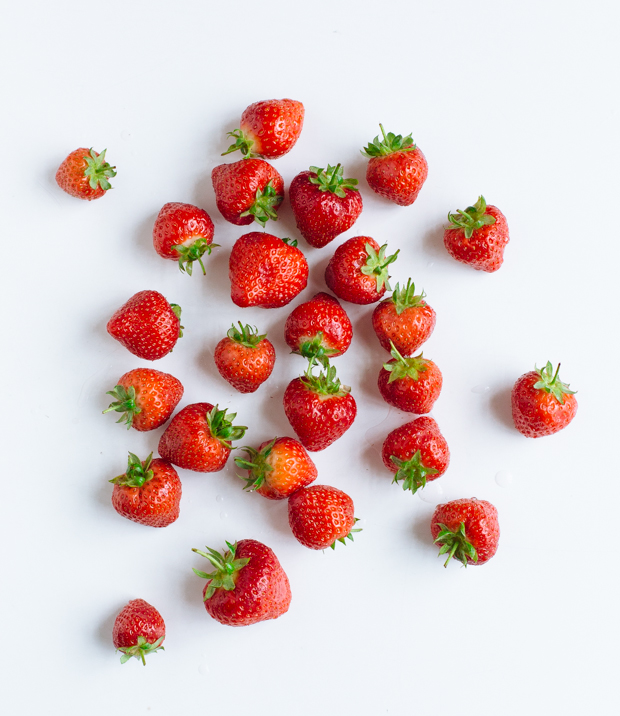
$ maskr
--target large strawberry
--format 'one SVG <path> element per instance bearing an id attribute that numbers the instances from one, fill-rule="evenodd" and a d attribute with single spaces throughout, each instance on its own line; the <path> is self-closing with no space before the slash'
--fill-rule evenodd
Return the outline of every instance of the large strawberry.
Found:
<path id="1" fill-rule="evenodd" d="M 245 539 L 233 544 L 226 542 L 228 549 L 222 554 L 208 547 L 206 553 L 193 548 L 193 551 L 209 560 L 215 569 L 211 574 L 193 569 L 198 576 L 208 580 L 203 591 L 203 597 L 206 610 L 215 619 L 223 624 L 231 626 L 244 626 L 267 620 L 278 618 L 288 611 L 291 599 L 291 592 L 288 578 L 273 551 L 265 545 L 253 539 Z"/>
<path id="2" fill-rule="evenodd" d="M 403 357 L 396 349 L 392 348 L 392 359 L 383 365 L 379 375 L 378 382 L 379 391 L 386 402 L 390 405 L 404 411 L 419 414 L 424 414 L 430 412 L 441 391 L 442 383 L 442 375 L 438 367 L 433 361 L 423 358 L 421 354 L 415 357 Z"/>
<path id="3" fill-rule="evenodd" d="M 239 329 L 233 325 L 226 335 L 216 346 L 214 356 L 216 366 L 220 374 L 237 390 L 242 393 L 248 393 L 255 392 L 271 375 L 275 362 L 276 356 L 273 344 L 267 339 L 266 334 L 259 335 L 257 329 L 239 322 Z"/>
<path id="4" fill-rule="evenodd" d="M 342 166 L 338 163 L 335 167 L 328 165 L 327 169 L 313 167 L 297 175 L 290 184 L 289 195 L 290 201 L 300 233 L 312 247 L 320 248 L 332 241 L 335 237 L 351 228 L 361 213 L 363 206 L 361 195 L 356 187 L 359 182 L 355 179 L 344 179 Z"/>
<path id="5" fill-rule="evenodd" d="M 92 200 L 102 197 L 111 187 L 109 179 L 116 176 L 115 167 L 110 166 L 105 160 L 106 149 L 97 154 L 93 149 L 79 148 L 69 154 L 59 167 L 56 174 L 56 181 L 59 187 L 72 196 L 87 200 Z"/>
<path id="6" fill-rule="evenodd" d="M 165 649 L 162 645 L 165 637 L 165 623 L 157 609 L 142 599 L 136 599 L 129 602 L 116 617 L 113 628 L 113 643 L 117 650 L 122 652 L 121 663 L 125 663 L 132 657 L 138 658 L 146 665 L 145 656 Z"/>
<path id="7" fill-rule="evenodd" d="M 306 287 L 308 276 L 308 264 L 302 252 L 298 249 L 296 240 L 282 239 L 268 233 L 252 232 L 240 237 L 233 246 L 229 261 L 229 276 L 231 283 L 231 299 L 239 307 L 258 306 L 264 308 L 277 308 L 286 305 Z"/>

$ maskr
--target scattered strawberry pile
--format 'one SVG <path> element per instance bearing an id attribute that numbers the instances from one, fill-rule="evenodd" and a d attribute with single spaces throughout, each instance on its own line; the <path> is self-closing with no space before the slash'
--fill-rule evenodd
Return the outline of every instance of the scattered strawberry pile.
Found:
<path id="1" fill-rule="evenodd" d="M 390 354 L 377 376 L 379 393 L 388 404 L 417 417 L 386 435 L 382 451 L 383 462 L 395 482 L 413 493 L 445 474 L 451 460 L 448 445 L 430 412 L 443 387 L 440 367 L 418 351 L 435 329 L 436 314 L 410 278 L 405 285 L 389 286 L 390 265 L 399 257 L 369 236 L 354 236 L 338 246 L 325 270 L 325 284 L 337 298 L 323 291 L 292 309 L 285 323 L 285 341 L 292 351 L 308 361 L 305 372 L 286 387 L 282 406 L 296 438 L 276 436 L 256 447 L 235 447 L 248 428 L 235 424 L 236 415 L 207 402 L 191 403 L 173 416 L 185 390 L 177 377 L 149 368 L 136 368 L 122 375 L 109 393 L 113 400 L 105 412 L 119 412 L 118 422 L 142 432 L 167 425 L 158 443 L 159 457 L 129 455 L 126 472 L 113 479 L 112 506 L 122 516 L 149 527 L 166 527 L 179 517 L 182 487 L 176 468 L 200 472 L 222 471 L 234 448 L 242 451 L 233 462 L 247 474 L 245 488 L 271 500 L 287 499 L 292 534 L 306 548 L 321 550 L 352 539 L 357 531 L 353 500 L 339 488 L 314 484 L 318 471 L 308 452 L 325 450 L 349 429 L 358 413 L 355 398 L 338 377 L 332 361 L 347 351 L 352 341 L 352 324 L 339 300 L 361 305 L 376 304 L 371 321 L 380 345 Z M 233 143 L 224 154 L 240 150 L 244 158 L 212 169 L 212 181 L 218 210 L 227 221 L 239 226 L 276 221 L 284 196 L 284 180 L 267 159 L 277 159 L 291 150 L 302 132 L 305 107 L 299 102 L 286 99 L 256 102 L 243 111 L 239 128 L 229 133 Z M 287 611 L 292 597 L 288 578 L 271 548 L 253 539 L 227 543 L 224 552 L 193 550 L 208 560 L 214 571 L 193 570 L 206 581 L 203 594 L 207 613 L 222 623 L 237 627 L 279 617 Z M 244 233 L 232 247 L 229 263 L 232 302 L 239 307 L 283 308 L 307 286 L 308 264 L 296 241 L 262 231 Z M 364 210 L 356 179 L 345 178 L 342 165 L 304 170 L 290 184 L 289 197 L 300 235 L 310 246 L 321 249 L 353 226 Z M 107 325 L 108 333 L 137 357 L 152 361 L 168 355 L 182 335 L 181 309 L 154 290 L 139 291 L 114 313 Z M 499 538 L 497 510 L 487 501 L 470 498 L 437 506 L 429 528 L 441 554 L 467 565 L 481 565 L 495 555 Z M 577 399 L 550 363 L 518 378 L 511 397 L 515 428 L 528 437 L 548 436 L 567 426 L 576 414 Z M 362 152 L 369 158 L 366 177 L 370 189 L 399 206 L 409 206 L 416 200 L 428 175 L 427 161 L 411 138 L 386 132 L 382 131 Z M 505 216 L 481 196 L 474 205 L 450 215 L 443 239 L 450 256 L 481 271 L 499 270 L 509 237 Z M 161 257 L 178 262 L 180 270 L 190 275 L 195 261 L 205 274 L 204 259 L 215 249 L 213 221 L 204 210 L 186 203 L 168 203 L 161 209 L 153 228 L 153 246 Z M 253 393 L 271 376 L 276 356 L 272 343 L 256 329 L 239 321 L 217 345 L 214 358 L 218 372 L 240 393 Z M 112 639 L 124 662 L 164 648 L 165 624 L 158 611 L 142 599 L 131 600 L 116 618 Z M 56 172 L 57 184 L 72 196 L 92 201 L 104 195 L 117 171 L 106 162 L 105 153 L 82 148 L 71 153 Z"/>

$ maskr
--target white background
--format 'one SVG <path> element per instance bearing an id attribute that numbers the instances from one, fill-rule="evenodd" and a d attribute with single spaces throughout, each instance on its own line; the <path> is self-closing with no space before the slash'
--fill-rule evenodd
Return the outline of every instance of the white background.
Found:
<path id="1" fill-rule="evenodd" d="M 619 131 L 617 7 L 612 1 L 473 0 L 271 3 L 44 1 L 14 3 L 0 30 L 2 82 L 2 407 L 2 704 L 12 714 L 106 714 L 252 713 L 303 716 L 319 713 L 509 716 L 526 714 L 612 714 L 617 701 L 618 645 L 617 514 L 617 307 Z M 365 209 L 354 228 L 321 251 L 300 242 L 312 268 L 309 286 L 293 305 L 324 289 L 323 270 L 336 245 L 352 235 L 370 235 L 402 253 L 393 268 L 393 282 L 412 277 L 438 314 L 436 331 L 423 350 L 444 372 L 444 390 L 433 412 L 452 449 L 452 466 L 425 501 L 392 485 L 377 450 L 388 431 L 408 418 L 389 411 L 375 387 L 384 354 L 370 328 L 371 307 L 346 306 L 356 331 L 352 348 L 335 365 L 358 401 L 359 417 L 347 435 L 316 457 L 320 482 L 335 485 L 351 494 L 364 529 L 352 544 L 324 553 L 304 549 L 289 533 L 285 505 L 243 493 L 232 461 L 221 474 L 182 473 L 183 495 L 180 520 L 165 530 L 151 530 L 120 518 L 111 507 L 109 479 L 124 469 L 128 449 L 146 457 L 161 435 L 127 431 L 102 412 L 118 376 L 141 363 L 107 335 L 104 324 L 117 307 L 139 289 L 155 289 L 182 306 L 185 335 L 173 353 L 153 365 L 182 379 L 185 404 L 206 400 L 236 410 L 250 445 L 291 431 L 281 408 L 282 389 L 304 366 L 285 346 L 281 332 L 289 310 L 235 309 L 229 298 L 227 260 L 232 243 L 245 231 L 223 221 L 216 209 L 209 174 L 228 145 L 226 137 L 250 102 L 273 97 L 299 99 L 307 108 L 303 134 L 292 152 L 275 163 L 288 185 L 298 171 L 339 161 L 360 183 Z M 288 615 L 240 630 L 222 626 L 206 615 L 192 567 L 206 567 L 190 550 L 249 536 L 273 547 L 291 580 L 293 599 Z M 502 536 L 496 558 L 479 568 L 441 567 L 428 526 L 435 502 L 474 495 L 498 507 Z M 517 376 L 549 360 L 562 363 L 561 377 L 578 391 L 579 412 L 570 427 L 556 436 L 528 441 L 510 426 L 509 392 Z M 397 133 L 411 133 L 429 161 L 429 178 L 414 206 L 405 209 L 375 197 L 364 181 L 365 161 L 358 151 L 378 133 L 378 123 Z M 501 271 L 487 275 L 456 263 L 445 252 L 441 238 L 447 212 L 472 204 L 481 192 L 506 215 L 512 235 Z M 191 279 L 154 253 L 151 242 L 152 221 L 168 201 L 196 202 L 212 215 L 220 248 Z M 213 347 L 236 319 L 267 329 L 279 355 L 274 376 L 254 396 L 240 396 L 219 377 L 212 362 Z M 157 606 L 167 622 L 166 652 L 121 666 L 110 641 L 114 616 L 128 600 L 139 596 Z M 53 174 L 64 157 L 78 146 L 105 148 L 119 172 L 112 191 L 96 202 L 79 202 L 57 189 Z M 270 230 L 280 236 L 297 234 L 287 205 Z M 499 470 L 512 473 L 512 484 L 501 488 L 494 479 Z"/>

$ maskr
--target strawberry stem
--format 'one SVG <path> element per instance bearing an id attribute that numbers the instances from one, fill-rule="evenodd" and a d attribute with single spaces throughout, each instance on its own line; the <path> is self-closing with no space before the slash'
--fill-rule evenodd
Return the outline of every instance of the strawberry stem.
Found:
<path id="1" fill-rule="evenodd" d="M 255 221 L 264 228 L 269 219 L 276 221 L 278 218 L 276 207 L 283 201 L 283 196 L 276 193 L 271 180 L 270 180 L 262 190 L 257 189 L 255 197 L 255 200 L 248 210 L 240 214 L 241 217 L 248 216 L 253 216 Z"/>
<path id="2" fill-rule="evenodd" d="M 398 468 L 393 480 L 397 485 L 399 481 L 403 481 L 402 490 L 411 490 L 412 494 L 415 494 L 417 490 L 425 487 L 427 480 L 427 476 L 439 473 L 437 469 L 426 467 L 421 459 L 421 451 L 417 450 L 415 454 L 406 462 L 393 455 L 389 458 Z"/>
<path id="3" fill-rule="evenodd" d="M 100 187 L 105 191 L 112 189 L 108 179 L 116 176 L 115 167 L 110 166 L 105 160 L 105 156 L 107 149 L 98 154 L 90 147 L 89 154 L 84 157 L 87 165 L 84 174 L 89 180 L 90 187 L 94 190 Z"/>
<path id="4" fill-rule="evenodd" d="M 171 247 L 180 255 L 178 261 L 180 270 L 192 276 L 193 262 L 198 261 L 202 269 L 203 275 L 207 274 L 202 259 L 203 254 L 210 255 L 213 248 L 218 247 L 218 244 L 208 244 L 204 237 L 198 237 L 190 246 L 180 245 L 175 245 Z"/>
<path id="5" fill-rule="evenodd" d="M 129 386 L 126 390 L 122 385 L 118 385 L 111 391 L 107 391 L 106 394 L 111 396 L 116 399 L 101 413 L 105 414 L 112 411 L 121 412 L 122 414 L 116 422 L 118 423 L 125 422 L 127 429 L 131 428 L 134 416 L 142 412 L 142 410 L 136 403 L 136 395 L 134 386 Z"/>
<path id="6" fill-rule="evenodd" d="M 251 447 L 243 447 L 238 449 L 245 451 L 249 459 L 245 459 L 238 457 L 234 458 L 235 464 L 239 467 L 249 471 L 249 477 L 237 476 L 246 482 L 244 489 L 250 491 L 254 491 L 261 487 L 265 481 L 266 473 L 274 469 L 266 463 L 266 458 L 270 455 L 274 445 L 278 438 L 276 437 L 266 446 L 260 452 Z"/>
<path id="7" fill-rule="evenodd" d="M 353 533 L 356 533 L 362 531 L 362 528 L 355 528 L 350 530 L 348 534 L 343 537 L 338 538 L 330 545 L 331 549 L 335 550 L 336 544 L 338 542 L 340 542 L 346 546 L 346 539 L 354 541 Z M 358 518 L 354 518 L 354 523 L 356 523 L 360 520 Z"/>
<path id="8" fill-rule="evenodd" d="M 412 151 L 417 148 L 412 139 L 412 135 L 410 134 L 403 138 L 402 135 L 396 135 L 390 132 L 386 134 L 382 124 L 379 124 L 383 138 L 381 141 L 378 135 L 366 148 L 362 150 L 362 154 L 367 157 L 375 157 L 386 156 L 401 151 Z"/>
<path id="9" fill-rule="evenodd" d="M 217 405 L 205 416 L 212 436 L 229 449 L 234 449 L 230 441 L 241 439 L 247 430 L 247 426 L 237 426 L 233 425 L 233 421 L 236 417 L 237 413 L 232 413 L 227 416 L 227 409 L 221 411 Z"/>
<path id="10" fill-rule="evenodd" d="M 391 354 L 396 362 L 388 362 L 383 364 L 383 368 L 390 373 L 389 383 L 408 377 L 416 381 L 420 378 L 419 373 L 428 370 L 428 361 L 425 360 L 422 353 L 414 357 L 403 357 L 390 340 L 391 350 Z"/>
<path id="11" fill-rule="evenodd" d="M 308 169 L 317 176 L 310 176 L 309 181 L 318 187 L 320 191 L 324 192 L 328 191 L 334 194 L 340 198 L 346 198 L 345 188 L 355 191 L 359 191 L 357 188 L 358 180 L 351 178 L 343 179 L 343 167 L 340 163 L 335 166 L 328 165 L 326 170 L 318 167 L 312 166 Z"/>
<path id="12" fill-rule="evenodd" d="M 487 204 L 482 194 L 473 206 L 466 207 L 465 211 L 457 210 L 456 214 L 448 213 L 448 219 L 452 226 L 463 230 L 467 239 L 471 238 L 473 232 L 485 226 L 494 224 L 496 220 L 492 215 L 486 213 Z"/>
<path id="13" fill-rule="evenodd" d="M 127 472 L 108 481 L 119 486 L 136 487 L 141 487 L 147 482 L 153 478 L 154 473 L 151 467 L 152 457 L 153 453 L 151 452 L 145 461 L 141 461 L 135 454 L 129 452 Z"/>
<path id="14" fill-rule="evenodd" d="M 143 665 L 146 665 L 145 656 L 151 653 L 154 653 L 160 650 L 165 650 L 165 648 L 161 645 L 164 639 L 164 635 L 152 643 L 149 643 L 143 635 L 137 637 L 137 641 L 135 645 L 130 647 L 120 647 L 116 649 L 124 654 L 122 655 L 120 660 L 122 664 L 126 663 L 130 658 L 134 657 L 140 659 Z"/>
<path id="15" fill-rule="evenodd" d="M 250 139 L 243 133 L 241 129 L 236 129 L 226 134 L 228 136 L 235 140 L 221 156 L 224 156 L 235 151 L 239 150 L 245 158 L 253 158 L 259 156 L 251 151 L 254 141 Z"/>
<path id="16" fill-rule="evenodd" d="M 208 559 L 215 568 L 215 572 L 207 573 L 193 568 L 194 573 L 200 577 L 211 581 L 204 596 L 204 601 L 210 599 L 218 588 L 222 588 L 227 591 L 231 591 L 235 589 L 237 576 L 240 570 L 249 563 L 250 558 L 239 559 L 235 559 L 237 545 L 237 541 L 233 544 L 226 542 L 228 550 L 222 554 L 206 546 L 207 553 L 193 547 L 192 551 Z"/>
<path id="17" fill-rule="evenodd" d="M 433 542 L 441 547 L 438 555 L 449 554 L 443 566 L 446 568 L 450 560 L 454 558 L 462 562 L 466 568 L 468 563 L 468 558 L 475 563 L 478 561 L 478 555 L 476 550 L 467 537 L 465 531 L 465 523 L 461 522 L 459 526 L 456 530 L 450 530 L 444 523 L 439 523 L 440 531 Z"/>
<path id="18" fill-rule="evenodd" d="M 424 299 L 426 295 L 423 290 L 420 295 L 415 295 L 415 285 L 410 277 L 405 287 L 401 289 L 398 282 L 393 291 L 391 298 L 386 299 L 386 302 L 393 301 L 397 315 L 401 315 L 407 309 L 415 307 L 423 307 L 427 305 Z"/>
<path id="19" fill-rule="evenodd" d="M 387 244 L 382 245 L 377 253 L 370 243 L 365 243 L 365 249 L 368 256 L 364 266 L 361 267 L 361 271 L 364 275 L 375 276 L 376 280 L 376 291 L 380 293 L 384 285 L 387 290 L 392 290 L 389 283 L 388 266 L 396 260 L 400 251 L 400 248 L 393 254 L 386 258 Z"/>
<path id="20" fill-rule="evenodd" d="M 258 329 L 249 325 L 244 326 L 240 321 L 238 322 L 239 328 L 238 330 L 234 325 L 228 330 L 227 335 L 234 342 L 250 348 L 255 348 L 260 342 L 266 338 L 267 334 L 258 334 Z"/>
<path id="21" fill-rule="evenodd" d="M 536 371 L 541 379 L 535 383 L 533 387 L 553 395 L 560 404 L 564 405 L 564 396 L 575 394 L 576 391 L 569 390 L 569 385 L 562 382 L 559 377 L 560 362 L 554 374 L 552 363 L 548 361 L 544 368 L 539 369 L 535 366 Z"/>

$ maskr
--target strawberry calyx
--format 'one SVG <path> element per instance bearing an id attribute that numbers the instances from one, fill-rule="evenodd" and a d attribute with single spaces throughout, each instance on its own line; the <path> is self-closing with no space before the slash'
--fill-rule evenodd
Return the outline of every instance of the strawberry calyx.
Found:
<path id="1" fill-rule="evenodd" d="M 263 189 L 257 189 L 254 201 L 248 210 L 240 214 L 240 217 L 249 216 L 253 216 L 255 221 L 264 227 L 269 219 L 276 221 L 278 217 L 275 207 L 279 205 L 283 199 L 282 195 L 277 194 L 271 180 L 270 180 Z"/>
<path id="2" fill-rule="evenodd" d="M 173 304 L 169 304 L 173 312 L 177 317 L 180 322 L 181 318 L 182 310 L 180 306 L 177 304 L 171 303 Z M 179 328 L 179 337 L 183 337 L 183 332 L 184 326 L 180 325 Z"/>
<path id="3" fill-rule="evenodd" d="M 266 473 L 273 470 L 273 467 L 266 463 L 266 459 L 270 455 L 277 438 L 276 436 L 269 444 L 259 451 L 251 447 L 245 447 L 239 448 L 247 453 L 247 460 L 236 456 L 234 460 L 237 466 L 250 472 L 249 477 L 239 475 L 240 479 L 245 480 L 246 484 L 243 489 L 250 491 L 254 491 L 260 488 L 265 482 Z"/>
<path id="4" fill-rule="evenodd" d="M 249 325 L 244 326 L 240 321 L 238 322 L 239 328 L 238 330 L 233 323 L 232 327 L 227 331 L 227 336 L 236 343 L 251 348 L 256 348 L 259 343 L 266 338 L 267 334 L 258 334 L 258 329 Z"/>
<path id="5" fill-rule="evenodd" d="M 91 189 L 95 190 L 100 188 L 106 191 L 112 188 L 108 179 L 116 176 L 117 172 L 115 171 L 116 167 L 113 167 L 105 161 L 105 156 L 107 149 L 98 154 L 90 147 L 89 154 L 84 156 L 87 165 L 84 171 L 84 176 L 88 178 Z"/>
<path id="6" fill-rule="evenodd" d="M 399 253 L 400 249 L 386 258 L 387 244 L 381 246 L 378 253 L 369 243 L 365 243 L 365 247 L 368 257 L 365 263 L 361 268 L 361 272 L 365 275 L 370 276 L 375 276 L 376 280 L 376 289 L 378 293 L 383 289 L 384 285 L 387 290 L 392 290 L 389 283 L 388 266 L 396 260 Z"/>
<path id="7" fill-rule="evenodd" d="M 478 555 L 475 548 L 468 539 L 465 532 L 465 523 L 461 522 L 456 530 L 450 530 L 444 523 L 439 523 L 440 531 L 433 543 L 440 545 L 439 555 L 449 554 L 443 566 L 446 568 L 451 558 L 461 561 L 466 568 L 468 563 L 468 558 L 475 563 L 478 561 Z"/>
<path id="8" fill-rule="evenodd" d="M 108 481 L 118 486 L 135 487 L 141 487 L 147 482 L 153 478 L 154 473 L 151 467 L 153 452 L 150 453 L 146 460 L 142 461 L 133 453 L 129 452 L 127 472 Z"/>
<path id="9" fill-rule="evenodd" d="M 323 192 L 328 191 L 340 198 L 346 198 L 345 188 L 355 191 L 359 191 L 357 188 L 358 180 L 351 178 L 344 179 L 343 174 L 343 168 L 341 164 L 337 164 L 335 167 L 330 165 L 325 169 L 313 166 L 308 169 L 317 176 L 310 176 L 308 181 L 317 186 L 319 190 Z"/>
<path id="10" fill-rule="evenodd" d="M 391 354 L 396 362 L 388 362 L 383 364 L 383 368 L 390 373 L 388 383 L 405 378 L 410 378 L 416 381 L 420 378 L 420 373 L 428 370 L 428 363 L 421 352 L 418 356 L 412 357 L 403 357 L 390 340 L 391 350 Z"/>
<path id="11" fill-rule="evenodd" d="M 492 215 L 486 213 L 487 204 L 482 194 L 473 206 L 469 206 L 463 211 L 459 210 L 455 213 L 448 213 L 448 219 L 452 226 L 463 230 L 466 238 L 470 239 L 475 231 L 485 226 L 494 224 L 496 220 Z"/>
<path id="12" fill-rule="evenodd" d="M 134 416 L 142 412 L 142 408 L 137 405 L 136 400 L 135 386 L 130 386 L 126 389 L 123 385 L 116 385 L 112 391 L 107 391 L 106 394 L 111 396 L 116 399 L 101 413 L 105 414 L 112 411 L 121 412 L 122 414 L 116 422 L 118 423 L 125 422 L 127 429 L 131 428 Z"/>
<path id="13" fill-rule="evenodd" d="M 552 363 L 548 361 L 544 368 L 539 369 L 535 366 L 536 371 L 541 378 L 532 386 L 536 389 L 542 390 L 547 393 L 552 394 L 562 406 L 564 403 L 564 396 L 575 394 L 576 391 L 569 390 L 569 385 L 560 381 L 559 376 L 560 362 L 554 374 Z"/>
<path id="14" fill-rule="evenodd" d="M 427 306 L 425 300 L 426 295 L 423 290 L 419 295 L 415 295 L 415 285 L 412 281 L 412 279 L 408 279 L 407 284 L 401 290 L 399 283 L 397 283 L 390 298 L 385 301 L 393 301 L 397 315 L 401 315 L 406 310 L 410 308 Z"/>
<path id="15" fill-rule="evenodd" d="M 374 157 L 387 156 L 396 152 L 403 151 L 412 151 L 417 148 L 412 138 L 412 133 L 403 138 L 402 135 L 396 135 L 390 132 L 386 134 L 382 124 L 379 124 L 383 138 L 382 140 L 378 136 L 361 151 L 363 155 L 370 158 Z"/>
<path id="16" fill-rule="evenodd" d="M 231 442 L 242 438 L 247 430 L 247 426 L 237 426 L 233 425 L 233 421 L 236 417 L 237 413 L 232 413 L 227 416 L 227 410 L 220 410 L 216 404 L 211 411 L 207 413 L 206 418 L 212 437 L 218 440 L 228 449 L 233 449 Z"/>
<path id="17" fill-rule="evenodd" d="M 210 255 L 213 248 L 218 247 L 218 244 L 209 244 L 204 237 L 199 237 L 189 246 L 183 245 L 173 245 L 172 249 L 176 250 L 179 255 L 178 261 L 180 270 L 191 276 L 193 268 L 193 262 L 198 261 L 202 269 L 203 275 L 207 274 L 201 257 L 205 254 Z"/>
<path id="18" fill-rule="evenodd" d="M 134 657 L 140 659 L 143 665 L 146 665 L 145 657 L 149 654 L 166 649 L 161 645 L 164 639 L 164 635 L 152 643 L 149 643 L 143 635 L 137 637 L 137 641 L 134 646 L 117 648 L 117 650 L 123 653 L 120 660 L 121 664 L 126 663 L 130 658 Z"/>
<path id="19" fill-rule="evenodd" d="M 349 386 L 342 385 L 340 380 L 336 376 L 336 367 L 329 365 L 328 360 L 324 370 L 315 376 L 312 372 L 315 365 L 314 359 L 310 358 L 308 367 L 305 373 L 300 379 L 308 389 L 317 394 L 342 397 L 349 393 L 351 389 Z"/>
<path id="20" fill-rule="evenodd" d="M 426 485 L 428 475 L 438 474 L 438 469 L 426 467 L 421 459 L 421 451 L 417 450 L 415 454 L 407 461 L 402 460 L 393 455 L 390 456 L 390 460 L 398 467 L 397 471 L 392 482 L 398 484 L 399 481 L 403 481 L 402 487 L 404 491 L 411 490 L 412 494 Z"/>
<path id="21" fill-rule="evenodd" d="M 331 549 L 335 550 L 336 544 L 338 542 L 340 542 L 346 546 L 346 539 L 354 541 L 353 533 L 356 533 L 362 531 L 362 528 L 354 528 L 349 531 L 349 533 L 343 537 L 337 539 L 330 545 Z M 358 518 L 354 518 L 354 523 L 356 523 L 360 520 Z"/>
<path id="22" fill-rule="evenodd" d="M 329 358 L 339 353 L 338 350 L 326 347 L 323 343 L 323 331 L 318 331 L 312 340 L 303 342 L 297 351 L 291 351 L 307 359 L 314 365 L 318 364 L 322 365 L 324 369 L 329 369 Z"/>
<path id="23" fill-rule="evenodd" d="M 285 237 L 281 239 L 283 242 L 289 246 L 293 247 L 297 247 L 298 243 L 297 239 L 292 239 L 288 237 Z"/>
<path id="24" fill-rule="evenodd" d="M 202 578 L 211 580 L 204 597 L 204 601 L 210 599 L 218 588 L 222 588 L 227 591 L 231 591 L 235 589 L 237 576 L 240 570 L 249 563 L 251 558 L 235 559 L 237 545 L 237 541 L 233 544 L 226 542 L 228 550 L 222 554 L 206 546 L 207 553 L 194 548 L 193 547 L 192 551 L 208 559 L 215 568 L 215 572 L 207 573 L 193 568 L 194 573 L 198 576 Z"/>
<path id="25" fill-rule="evenodd" d="M 251 149 L 255 142 L 249 138 L 241 129 L 236 129 L 227 133 L 227 136 L 235 140 L 221 156 L 223 156 L 239 150 L 245 158 L 252 158 L 259 157 L 260 155 L 252 152 Z"/>

